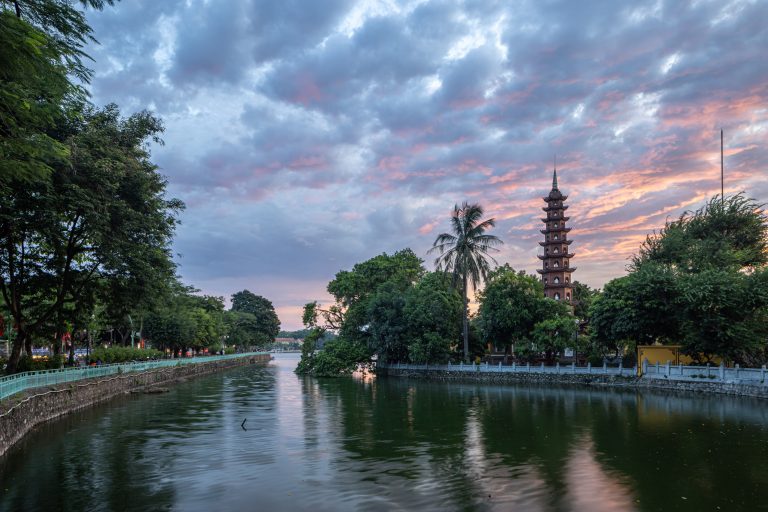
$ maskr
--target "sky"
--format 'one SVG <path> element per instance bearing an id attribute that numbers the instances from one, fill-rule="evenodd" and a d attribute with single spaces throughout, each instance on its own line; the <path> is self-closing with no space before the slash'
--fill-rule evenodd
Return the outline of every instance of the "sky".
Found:
<path id="1" fill-rule="evenodd" d="M 575 279 L 597 288 L 625 273 L 628 260 L 648 233 L 720 191 L 720 128 L 725 131 L 725 190 L 768 202 L 768 23 L 768 1 L 497 1 L 131 0 L 87 14 L 99 44 L 87 47 L 95 74 L 90 87 L 94 104 L 117 103 L 127 115 L 147 108 L 165 120 L 164 146 L 153 148 L 152 157 L 168 180 L 168 194 L 187 203 L 173 246 L 182 279 L 208 294 L 227 297 L 244 288 L 272 300 L 285 329 L 301 328 L 301 306 L 311 301 L 329 302 L 326 286 L 337 272 L 374 256 L 410 247 L 432 268 L 433 257 L 426 254 L 438 233 L 448 230 L 452 207 L 464 201 L 480 203 L 498 225 L 491 231 L 505 242 L 496 260 L 533 273 L 537 269 L 543 198 L 549 192 L 555 154 L 560 188 L 568 197 Z"/>

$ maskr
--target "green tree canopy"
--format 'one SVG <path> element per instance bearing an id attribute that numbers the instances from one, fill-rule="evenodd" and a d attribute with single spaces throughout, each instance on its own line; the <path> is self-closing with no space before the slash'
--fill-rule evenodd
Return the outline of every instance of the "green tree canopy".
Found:
<path id="1" fill-rule="evenodd" d="M 94 41 L 91 30 L 82 11 L 75 8 L 74 2 L 63 0 L 16 0 L 0 2 L 0 192 L 43 179 L 52 172 L 54 163 L 67 160 L 69 149 L 55 133 L 58 125 L 77 115 L 88 96 L 80 83 L 87 82 L 91 72 L 83 62 L 87 57 L 82 49 L 87 42 Z M 106 4 L 112 4 L 112 0 L 87 0 L 79 3 L 99 10 Z"/>
<path id="2" fill-rule="evenodd" d="M 383 254 L 354 266 L 352 270 L 339 272 L 327 288 L 336 297 L 336 303 L 324 310 L 316 302 L 305 305 L 304 323 L 312 329 L 312 334 L 306 338 L 302 351 L 302 361 L 296 372 L 320 375 L 334 375 L 345 374 L 368 362 L 372 355 L 377 355 L 380 361 L 446 362 L 458 338 L 462 306 L 461 296 L 453 286 L 449 277 L 442 273 L 426 273 L 419 258 L 407 248 L 392 255 Z M 338 329 L 340 337 L 326 342 L 321 352 L 316 350 L 316 345 L 325 329 Z"/>
<path id="3" fill-rule="evenodd" d="M 574 309 L 574 316 L 582 321 L 589 321 L 589 309 L 596 298 L 600 296 L 601 293 L 599 289 L 592 289 L 587 285 L 578 281 L 573 281 L 573 298 L 572 302 Z"/>
<path id="4" fill-rule="evenodd" d="M 80 120 L 65 127 L 62 133 L 71 154 L 69 163 L 55 164 L 54 171 L 47 179 L 14 188 L 13 192 L 0 206 L 0 290 L 19 329 L 9 362 L 9 368 L 13 369 L 22 350 L 47 322 L 62 322 L 61 314 L 67 304 L 74 305 L 87 298 L 85 292 L 116 281 L 130 284 L 133 297 L 148 293 L 159 282 L 167 279 L 174 271 L 169 248 L 176 223 L 176 214 L 184 206 L 179 200 L 165 198 L 166 182 L 150 159 L 147 140 L 157 140 L 163 124 L 145 111 L 123 119 L 115 105 L 101 109 L 85 109 Z"/>
<path id="5" fill-rule="evenodd" d="M 229 342 L 241 347 L 249 347 L 262 346 L 273 343 L 280 329 L 280 322 L 273 305 L 271 301 L 248 290 L 243 290 L 232 295 L 232 306 L 231 311 L 227 318 L 227 322 L 229 326 Z"/>
<path id="6" fill-rule="evenodd" d="M 625 339 L 638 343 L 681 343 L 685 351 L 696 359 L 707 360 L 714 354 L 737 362 L 754 363 L 764 362 L 768 325 L 765 321 L 768 310 L 768 293 L 764 285 L 768 277 L 768 221 L 762 205 L 739 194 L 723 199 L 716 196 L 696 212 L 687 212 L 678 219 L 668 223 L 660 232 L 649 236 L 631 263 L 629 275 L 606 284 L 604 293 L 591 307 L 591 324 L 595 339 L 606 347 L 613 346 Z"/>
<path id="7" fill-rule="evenodd" d="M 537 277 L 513 269 L 506 263 L 489 274 L 483 291 L 479 294 L 480 304 L 477 323 L 484 341 L 507 350 L 519 343 L 527 344 L 531 341 L 535 325 L 541 321 L 561 317 L 573 322 L 567 304 L 544 297 L 543 285 Z"/>
<path id="8" fill-rule="evenodd" d="M 536 324 L 531 334 L 531 338 L 535 351 L 540 353 L 543 352 L 547 355 L 547 359 L 551 359 L 553 354 L 562 353 L 567 347 L 574 347 L 574 342 L 577 330 L 575 319 L 569 316 L 557 316 L 559 317 L 549 318 L 541 321 Z"/>

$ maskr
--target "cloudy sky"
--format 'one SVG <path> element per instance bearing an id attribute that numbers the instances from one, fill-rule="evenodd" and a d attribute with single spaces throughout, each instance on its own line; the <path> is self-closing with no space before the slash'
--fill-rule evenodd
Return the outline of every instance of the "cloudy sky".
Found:
<path id="1" fill-rule="evenodd" d="M 95 104 L 118 103 L 126 113 L 149 108 L 166 121 L 165 146 L 154 149 L 153 158 L 168 178 L 170 194 L 187 202 L 174 246 L 183 279 L 208 294 L 228 296 L 244 287 L 273 300 L 285 328 L 300 328 L 300 306 L 311 300 L 327 300 L 325 286 L 336 272 L 378 254 L 410 247 L 431 264 L 425 253 L 438 233 L 447 230 L 451 207 L 464 200 L 479 202 L 498 223 L 494 233 L 506 242 L 497 259 L 519 269 L 536 270 L 542 200 L 551 185 L 553 154 L 557 155 L 560 187 L 569 197 L 575 267 L 574 278 L 597 288 L 620 274 L 646 233 L 719 191 L 719 129 L 725 129 L 726 193 L 742 191 L 759 200 L 768 202 L 768 63 L 768 1 L 512 1 L 179 0 L 131 0 L 88 15 L 100 45 L 89 48 L 96 74 L 91 87 Z"/>

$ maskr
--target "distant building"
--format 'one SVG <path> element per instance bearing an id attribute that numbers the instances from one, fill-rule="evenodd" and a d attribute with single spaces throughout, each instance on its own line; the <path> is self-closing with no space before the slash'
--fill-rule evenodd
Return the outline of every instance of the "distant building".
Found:
<path id="1" fill-rule="evenodd" d="M 568 207 L 564 203 L 568 196 L 562 194 L 558 188 L 556 168 L 553 175 L 552 188 L 549 195 L 543 198 L 548 205 L 542 209 L 546 212 L 546 217 L 541 219 L 545 226 L 541 232 L 544 236 L 544 241 L 538 244 L 544 248 L 544 253 L 537 256 L 543 263 L 543 268 L 536 272 L 541 273 L 544 286 L 545 296 L 557 300 L 563 300 L 569 303 L 572 301 L 572 273 L 576 268 L 570 266 L 570 260 L 575 256 L 570 251 L 569 247 L 572 242 L 567 236 L 571 229 L 566 227 L 566 223 L 570 218 L 564 215 Z"/>

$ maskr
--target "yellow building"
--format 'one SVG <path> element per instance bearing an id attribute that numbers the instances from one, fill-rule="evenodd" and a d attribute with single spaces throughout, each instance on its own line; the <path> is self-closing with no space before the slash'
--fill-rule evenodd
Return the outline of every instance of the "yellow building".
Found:
<path id="1" fill-rule="evenodd" d="M 642 376 L 643 361 L 647 361 L 648 366 L 657 364 L 664 365 L 668 362 L 672 365 L 690 365 L 696 363 L 691 357 L 682 353 L 680 345 L 637 345 L 637 366 L 638 376 Z M 713 363 L 720 365 L 722 359 L 714 355 L 711 359 Z"/>

